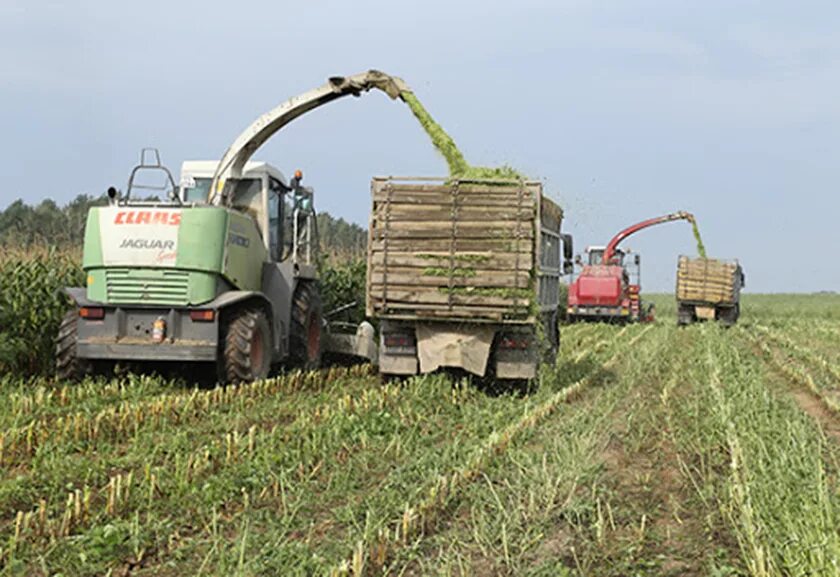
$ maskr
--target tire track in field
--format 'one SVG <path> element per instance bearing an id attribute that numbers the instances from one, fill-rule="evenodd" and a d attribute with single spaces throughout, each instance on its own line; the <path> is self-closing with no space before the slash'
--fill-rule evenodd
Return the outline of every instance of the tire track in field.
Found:
<path id="1" fill-rule="evenodd" d="M 674 407 L 686 402 L 694 386 L 684 378 L 696 357 L 696 331 L 666 327 L 656 350 L 639 352 L 639 362 L 650 369 L 639 374 L 631 384 L 627 401 L 615 414 L 609 442 L 602 454 L 605 472 L 593 491 L 598 514 L 590 531 L 580 531 L 572 553 L 564 562 L 584 575 L 619 576 L 638 574 L 677 576 L 707 575 L 714 555 L 725 551 L 729 558 L 737 558 L 737 545 L 722 534 L 713 535 L 709 530 L 710 518 L 699 501 L 673 434 L 682 424 L 675 419 Z"/>
<path id="2" fill-rule="evenodd" d="M 394 523 L 393 531 L 380 531 L 375 540 L 358 542 L 352 553 L 329 572 L 331 576 L 362 576 L 382 569 L 390 558 L 400 549 L 409 545 L 415 546 L 434 530 L 434 525 L 442 520 L 446 511 L 458 497 L 465 486 L 476 480 L 491 461 L 506 450 L 509 445 L 525 432 L 532 429 L 553 413 L 562 404 L 576 399 L 582 391 L 592 384 L 601 372 L 616 365 L 635 344 L 648 333 L 652 326 L 647 326 L 627 342 L 622 349 L 587 376 L 555 393 L 544 402 L 528 411 L 524 415 L 500 432 L 491 434 L 463 467 L 440 477 L 427 492 L 427 497 L 415 504 L 407 506 L 400 520 Z M 613 336 L 612 341 L 617 341 L 629 327 L 625 327 Z"/>
<path id="3" fill-rule="evenodd" d="M 621 362 L 622 369 L 604 373 L 595 385 L 585 389 L 576 400 L 526 434 L 524 439 L 489 464 L 476 483 L 464 488 L 460 498 L 454 503 L 448 516 L 424 542 L 399 553 L 386 573 L 410 576 L 449 574 L 454 570 L 461 575 L 558 574 L 563 559 L 573 566 L 569 552 L 576 526 L 570 518 L 587 505 L 593 477 L 599 476 L 602 466 L 599 456 L 606 445 L 616 421 L 615 415 L 631 396 L 623 368 L 629 363 Z M 587 355 L 587 350 L 573 354 L 563 373 L 568 374 L 577 365 L 575 359 Z M 653 345 L 648 338 L 644 345 Z"/>
<path id="4" fill-rule="evenodd" d="M 840 405 L 825 394 L 815 381 L 812 374 L 802 362 L 796 362 L 790 355 L 786 354 L 778 339 L 774 341 L 766 331 L 764 337 L 751 333 L 744 329 L 740 329 L 740 335 L 746 348 L 762 359 L 770 374 L 775 375 L 783 385 L 783 387 L 800 409 L 811 417 L 820 427 L 825 434 L 835 442 L 840 443 Z"/>
<path id="5" fill-rule="evenodd" d="M 834 397 L 840 394 L 840 370 L 816 352 L 797 343 L 776 331 L 756 324 L 755 329 L 761 334 L 743 332 L 763 354 L 764 358 L 788 380 L 796 384 L 803 385 L 832 412 L 840 415 L 840 404 Z M 820 371 L 827 381 L 817 375 Z"/>
<path id="6" fill-rule="evenodd" d="M 638 421 L 637 413 L 659 398 L 655 389 L 662 377 L 679 373 L 681 364 L 675 359 L 680 347 L 674 347 L 675 328 L 659 326 L 643 345 L 634 347 L 634 359 L 625 359 L 608 386 L 590 387 L 573 408 L 546 421 L 499 466 L 482 476 L 494 498 L 485 500 L 482 492 L 470 491 L 455 510 L 456 520 L 429 544 L 400 557 L 405 560 L 388 569 L 395 574 L 415 575 L 442 574 L 455 568 L 463 574 L 488 575 L 518 574 L 565 575 L 564 571 L 574 567 L 583 575 L 629 574 L 615 557 L 631 554 L 673 563 L 674 551 L 665 546 L 657 550 L 663 516 L 652 515 L 651 507 L 635 514 L 637 502 L 653 503 L 659 510 L 671 506 L 675 495 L 674 482 L 680 471 L 668 469 L 668 480 L 657 477 L 664 471 L 659 443 L 655 451 L 629 449 L 627 439 Z M 526 462 L 537 468 L 540 452 L 544 474 L 528 478 L 549 487 L 556 497 L 539 514 L 532 510 L 534 497 L 517 472 Z M 582 445 L 563 459 L 555 458 L 565 450 L 552 443 L 554 435 Z M 639 521 L 646 512 L 644 539 L 639 539 Z M 643 478 L 656 489 L 641 488 Z M 688 525 L 688 514 L 682 513 L 682 527 Z M 704 539 L 699 545 L 701 550 L 708 544 Z M 651 434 L 651 443 L 660 437 Z M 486 528 L 496 525 L 495 533 Z M 678 541 L 676 529 L 672 541 Z"/>
<path id="7" fill-rule="evenodd" d="M 837 446 L 820 429 L 819 422 L 790 396 L 790 392 L 808 393 L 772 364 L 780 359 L 766 357 L 775 350 L 757 335 L 740 330 L 726 332 L 708 340 L 708 391 L 703 429 L 716 428 L 720 433 L 717 439 L 694 434 L 703 449 L 706 477 L 712 476 L 714 485 L 721 483 L 717 498 L 721 511 L 738 537 L 745 565 L 752 575 L 837 575 L 838 555 L 836 489 Z M 721 447 L 727 447 L 722 460 Z"/>

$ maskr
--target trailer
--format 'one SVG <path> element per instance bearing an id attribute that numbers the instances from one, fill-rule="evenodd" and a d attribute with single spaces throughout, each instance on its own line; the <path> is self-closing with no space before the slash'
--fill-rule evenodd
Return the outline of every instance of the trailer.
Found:
<path id="1" fill-rule="evenodd" d="M 558 311 L 561 277 L 573 268 L 571 236 L 562 234 L 563 210 L 543 194 L 540 182 L 511 180 L 465 180 L 432 178 L 376 177 L 371 186 L 373 205 L 370 219 L 366 292 L 367 316 L 380 322 L 379 371 L 384 375 L 411 375 L 431 372 L 441 368 L 458 368 L 479 376 L 517 380 L 535 378 L 542 353 L 556 352 L 560 340 Z"/>
<path id="2" fill-rule="evenodd" d="M 740 315 L 740 293 L 745 284 L 745 276 L 742 268 L 738 262 L 709 258 L 690 258 L 686 256 L 679 256 L 676 289 L 678 324 L 685 325 L 704 320 L 717 320 L 726 326 L 734 326 Z"/>

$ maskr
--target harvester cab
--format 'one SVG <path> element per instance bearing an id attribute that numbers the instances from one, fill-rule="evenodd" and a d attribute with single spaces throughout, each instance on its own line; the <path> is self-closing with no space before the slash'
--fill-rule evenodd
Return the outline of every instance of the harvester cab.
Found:
<path id="1" fill-rule="evenodd" d="M 295 171 L 294 177 L 288 181 L 282 172 L 268 163 L 248 161 L 229 198 L 230 208 L 248 215 L 253 219 L 259 229 L 262 243 L 272 261 L 283 261 L 290 259 L 295 263 L 314 265 L 317 255 L 317 232 L 313 189 L 302 185 L 303 173 L 299 170 Z M 218 161 L 185 161 L 182 165 L 178 197 L 185 204 L 194 205 L 208 204 L 212 179 L 218 165 Z"/>
<path id="2" fill-rule="evenodd" d="M 605 264 L 603 260 L 604 256 L 605 246 L 591 246 L 584 249 L 587 256 L 587 265 L 600 265 Z M 624 265 L 625 250 L 619 248 L 615 251 L 614 262 L 620 266 Z"/>
<path id="3" fill-rule="evenodd" d="M 625 283 L 632 285 L 640 285 L 641 271 L 641 256 L 628 248 L 616 248 L 612 260 L 612 264 L 623 269 Z M 604 264 L 604 258 L 605 246 L 593 246 L 586 248 L 587 262 L 589 266 L 599 266 Z M 632 254 L 633 259 L 629 259 Z"/>

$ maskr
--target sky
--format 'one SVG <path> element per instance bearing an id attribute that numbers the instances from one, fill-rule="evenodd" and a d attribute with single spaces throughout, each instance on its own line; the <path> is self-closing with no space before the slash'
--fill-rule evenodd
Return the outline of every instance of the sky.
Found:
<path id="1" fill-rule="evenodd" d="M 155 146 L 176 175 L 183 160 L 219 158 L 235 137 L 263 112 L 333 77 L 376 68 L 404 78 L 434 117 L 451 134 L 470 163 L 490 166 L 507 164 L 544 183 L 546 192 L 561 203 L 578 249 L 604 244 L 623 226 L 660 214 L 686 209 L 696 215 L 710 257 L 737 258 L 746 270 L 748 290 L 757 292 L 840 290 L 840 267 L 824 263 L 824 254 L 838 246 L 840 147 L 840 3 L 829 1 L 538 0 L 459 2 L 433 0 L 376 2 L 366 0 L 143 2 L 0 0 L 0 148 L 4 176 L 0 208 L 20 197 L 32 204 L 49 197 L 63 204 L 81 193 L 98 195 L 112 185 L 123 189 L 142 147 Z M 446 175 L 446 166 L 405 106 L 377 92 L 339 100 L 301 117 L 275 135 L 254 155 L 289 174 L 299 167 L 315 190 L 318 209 L 365 226 L 370 205 L 370 178 L 375 175 Z M 682 221 L 639 232 L 623 244 L 643 256 L 643 291 L 672 291 L 678 255 L 695 252 L 690 227 Z"/>

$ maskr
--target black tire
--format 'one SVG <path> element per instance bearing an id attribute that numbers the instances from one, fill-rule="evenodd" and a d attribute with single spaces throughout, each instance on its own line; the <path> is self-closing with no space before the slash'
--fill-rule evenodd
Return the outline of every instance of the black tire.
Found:
<path id="1" fill-rule="evenodd" d="M 75 308 L 66 313 L 62 320 L 56 340 L 56 375 L 59 380 L 68 381 L 79 381 L 90 372 L 90 363 L 77 357 L 77 336 L 78 312 Z"/>
<path id="2" fill-rule="evenodd" d="M 694 322 L 694 316 L 693 307 L 686 305 L 679 305 L 677 313 L 677 322 L 678 326 L 686 326 Z"/>
<path id="3" fill-rule="evenodd" d="M 242 382 L 250 382 L 265 378 L 269 375 L 272 362 L 272 343 L 270 326 L 264 312 L 260 309 L 243 309 L 235 312 L 226 324 L 224 339 L 224 347 L 220 361 L 220 379 L 227 384 L 232 384 Z"/>
<path id="4" fill-rule="evenodd" d="M 719 309 L 718 313 L 718 317 L 721 323 L 725 327 L 730 327 L 735 325 L 740 315 L 739 306 L 738 304 L 734 305 L 736 306 Z"/>
<path id="5" fill-rule="evenodd" d="M 320 367 L 322 354 L 322 312 L 320 295 L 318 287 L 315 283 L 303 281 L 298 283 L 294 295 L 292 305 L 290 335 L 289 340 L 290 352 L 289 359 L 292 366 L 308 370 L 313 370 Z"/>
<path id="6" fill-rule="evenodd" d="M 552 365 L 556 362 L 556 358 L 559 351 L 560 338 L 558 314 L 556 311 L 548 315 L 544 327 L 546 339 L 544 354 L 544 361 Z"/>

